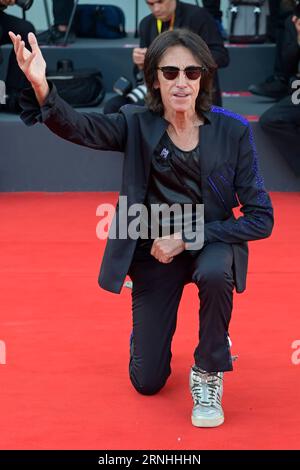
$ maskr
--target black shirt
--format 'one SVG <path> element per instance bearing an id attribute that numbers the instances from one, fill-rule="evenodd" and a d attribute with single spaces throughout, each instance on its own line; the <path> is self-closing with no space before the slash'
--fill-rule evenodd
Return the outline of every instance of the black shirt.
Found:
<path id="1" fill-rule="evenodd" d="M 148 190 L 145 201 L 147 212 L 142 218 L 142 225 L 149 227 L 154 224 L 154 219 L 153 204 L 162 207 L 162 204 L 166 204 L 168 208 L 174 204 L 179 204 L 181 207 L 181 213 L 179 210 L 180 222 L 180 227 L 174 223 L 174 217 L 172 211 L 170 220 L 168 211 L 165 219 L 161 212 L 159 219 L 156 215 L 157 226 L 160 228 L 159 236 L 165 235 L 162 232 L 162 226 L 168 227 L 171 233 L 184 229 L 181 220 L 181 216 L 184 212 L 184 204 L 191 204 L 192 211 L 191 212 L 193 222 L 195 219 L 195 205 L 202 203 L 201 187 L 200 154 L 200 150 L 199 143 L 193 150 L 187 151 L 178 148 L 172 141 L 166 131 L 153 154 Z M 150 230 L 146 230 L 148 238 L 148 243 L 143 243 L 147 246 L 153 235 Z"/>
<path id="2" fill-rule="evenodd" d="M 193 204 L 197 202 L 201 203 L 202 198 L 201 196 L 200 179 L 201 175 L 200 170 L 200 160 L 199 143 L 192 151 L 185 151 L 177 147 L 172 141 L 166 132 L 163 136 L 158 146 L 155 150 L 152 161 L 149 185 L 146 201 L 148 205 L 165 203 L 169 205 L 175 203 L 184 204 L 189 203 Z"/>

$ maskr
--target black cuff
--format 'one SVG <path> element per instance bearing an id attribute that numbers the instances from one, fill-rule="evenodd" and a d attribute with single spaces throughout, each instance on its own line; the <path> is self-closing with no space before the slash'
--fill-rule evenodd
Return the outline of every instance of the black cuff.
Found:
<path id="1" fill-rule="evenodd" d="M 36 98 L 34 91 L 32 87 L 24 89 L 20 96 L 19 103 L 23 111 L 21 112 L 20 117 L 27 126 L 32 126 L 39 122 L 42 123 L 47 119 L 54 108 L 57 96 L 57 91 L 55 85 L 49 81 L 48 83 L 50 90 L 48 95 L 43 105 L 40 106 Z"/>

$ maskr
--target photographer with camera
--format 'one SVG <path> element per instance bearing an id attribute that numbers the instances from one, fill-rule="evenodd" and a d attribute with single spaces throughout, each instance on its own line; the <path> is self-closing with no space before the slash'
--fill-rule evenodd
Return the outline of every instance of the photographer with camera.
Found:
<path id="1" fill-rule="evenodd" d="M 176 28 L 185 28 L 199 35 L 207 44 L 218 67 L 226 67 L 229 62 L 229 56 L 227 50 L 224 46 L 223 41 L 213 17 L 203 8 L 176 0 L 145 0 L 151 10 L 151 14 L 142 19 L 140 23 L 140 43 L 139 47 L 133 49 L 133 61 L 135 65 L 136 87 L 132 87 L 131 82 L 125 77 L 120 77 L 114 86 L 114 91 L 118 94 L 105 104 L 104 109 L 105 114 L 116 112 L 125 104 L 130 104 L 143 105 L 145 96 L 147 91 L 144 84 L 143 69 L 145 56 L 147 49 L 156 37 L 162 32 Z M 213 104 L 221 106 L 222 104 L 221 94 L 217 72 L 214 79 L 213 96 Z"/>
<path id="2" fill-rule="evenodd" d="M 299 1 L 295 3 L 293 14 L 286 20 L 283 45 L 285 53 L 283 57 L 283 66 L 286 74 L 290 77 L 289 94 L 266 111 L 261 117 L 259 122 L 264 131 L 266 131 L 270 137 L 270 141 L 275 144 L 281 154 L 285 159 L 295 174 L 300 177 L 300 79 L 300 3 Z"/>
<path id="3" fill-rule="evenodd" d="M 0 44 L 12 43 L 7 32 L 12 31 L 16 34 L 20 34 L 24 39 L 27 48 L 29 45 L 27 38 L 29 32 L 35 32 L 34 26 L 29 22 L 23 19 L 7 14 L 4 10 L 8 7 L 16 5 L 27 11 L 33 5 L 33 0 L 0 0 Z M 17 63 L 14 51 L 10 54 L 5 84 L 6 82 L 6 95 L 7 93 L 6 103 L 3 107 L 4 110 L 13 112 L 19 110 L 18 97 L 22 89 L 29 85 L 24 75 L 20 70 Z"/>

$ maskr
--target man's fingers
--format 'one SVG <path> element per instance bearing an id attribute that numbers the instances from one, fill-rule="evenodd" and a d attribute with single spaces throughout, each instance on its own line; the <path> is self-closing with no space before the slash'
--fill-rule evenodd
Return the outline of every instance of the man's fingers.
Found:
<path id="1" fill-rule="evenodd" d="M 8 31 L 10 32 L 8 33 L 13 43 L 14 45 L 15 43 L 15 42 L 17 38 L 17 37 L 12 31 Z"/>
<path id="2" fill-rule="evenodd" d="M 30 45 L 33 52 L 35 52 L 39 51 L 39 46 L 35 35 L 33 34 L 35 33 L 30 32 L 28 35 L 28 40 Z"/>
<path id="3" fill-rule="evenodd" d="M 16 36 L 15 45 L 15 50 L 16 56 L 18 55 L 21 45 L 21 36 L 19 35 Z"/>
<path id="4" fill-rule="evenodd" d="M 159 261 L 164 264 L 168 264 L 172 262 L 173 261 L 173 257 L 169 258 L 165 257 L 161 257 L 160 259 L 159 257 Z"/>
<path id="5" fill-rule="evenodd" d="M 20 41 L 21 37 L 19 35 L 15 35 L 14 33 L 10 31 L 9 34 L 10 37 L 12 41 L 15 52 L 16 54 L 17 52 Z"/>
<path id="6" fill-rule="evenodd" d="M 14 49 L 14 50 L 16 54 L 17 48 L 17 37 L 14 33 L 10 32 L 9 31 L 9 35 L 11 39 Z"/>
<path id="7" fill-rule="evenodd" d="M 25 68 L 29 68 L 30 65 L 35 58 L 37 54 L 36 52 L 32 52 L 28 59 L 26 60 L 24 64 L 27 67 Z"/>
<path id="8" fill-rule="evenodd" d="M 21 37 L 18 35 L 17 35 L 15 40 L 14 47 L 16 56 L 18 55 L 21 41 Z"/>
<path id="9" fill-rule="evenodd" d="M 24 52 L 25 45 L 24 41 L 19 41 L 19 43 L 17 51 L 17 59 L 19 63 L 23 63 L 25 61 Z"/>
<path id="10" fill-rule="evenodd" d="M 145 55 L 145 53 L 140 49 L 135 50 L 137 49 L 135 49 L 133 53 L 134 56 L 139 57 L 144 57 Z"/>
<path id="11" fill-rule="evenodd" d="M 13 43 L 16 56 L 19 65 L 24 65 L 29 66 L 40 50 L 35 36 L 32 32 L 28 34 L 28 40 L 32 50 L 31 53 L 25 46 L 25 44 L 20 35 L 16 35 L 10 30 L 9 35 Z"/>

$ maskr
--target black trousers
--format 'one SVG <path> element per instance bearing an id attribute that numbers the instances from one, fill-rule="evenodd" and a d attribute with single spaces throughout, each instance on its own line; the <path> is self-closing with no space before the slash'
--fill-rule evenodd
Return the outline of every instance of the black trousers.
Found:
<path id="1" fill-rule="evenodd" d="M 293 6 L 286 6 L 283 9 L 282 0 L 272 0 L 268 2 L 269 6 L 269 15 L 267 21 L 267 33 L 269 38 L 281 47 L 282 42 L 282 38 L 284 31 L 284 26 L 286 18 L 291 14 L 293 10 Z M 277 63 L 278 58 L 280 61 L 280 57 L 276 57 L 275 67 L 278 66 L 280 67 L 280 63 L 281 62 Z"/>
<path id="2" fill-rule="evenodd" d="M 285 52 L 284 45 L 285 33 L 286 35 L 285 23 L 286 19 L 290 16 L 290 12 L 282 12 L 280 15 L 276 30 L 276 47 L 275 51 L 274 70 L 274 75 L 278 76 L 285 79 L 287 83 L 290 77 L 289 73 L 297 73 L 297 70 L 289 72 L 285 70 L 283 63 L 283 59 Z"/>
<path id="3" fill-rule="evenodd" d="M 187 250 L 175 257 L 171 263 L 167 264 L 160 263 L 149 252 L 138 247 L 128 273 L 133 281 L 132 299 L 133 329 L 129 369 L 131 381 L 136 390 L 143 394 L 153 394 L 159 391 L 164 385 L 171 372 L 171 343 L 176 328 L 177 312 L 185 283 L 193 282 L 197 285 L 200 302 L 199 319 L 200 319 L 199 342 L 196 346 L 194 353 L 195 364 L 207 372 L 224 371 L 231 371 L 233 367 L 228 339 L 228 330 L 232 312 L 234 283 L 232 266 L 233 262 L 233 251 L 231 245 L 221 242 L 214 242 L 203 247 L 196 256 L 192 256 Z M 191 309 L 198 310 L 195 302 L 191 300 Z"/>
<path id="4" fill-rule="evenodd" d="M 69 21 L 74 3 L 74 0 L 53 0 L 53 10 L 54 24 L 57 25 L 67 25 Z"/>
<path id="5" fill-rule="evenodd" d="M 289 95 L 278 102 L 267 110 L 260 118 L 259 123 L 269 136 L 271 145 L 275 145 L 281 154 L 286 160 L 293 171 L 297 176 L 300 176 L 300 105 L 293 104 L 291 96 Z"/>
<path id="6" fill-rule="evenodd" d="M 14 16 L 8 14 L 4 12 L 0 12 L 0 43 L 4 44 L 8 43 L 11 44 L 11 41 L 7 32 L 11 31 L 16 34 L 20 34 L 25 42 L 26 47 L 30 49 L 27 37 L 29 32 L 35 32 L 34 26 L 29 22 Z M 8 93 L 21 90 L 25 87 L 28 87 L 29 85 L 23 73 L 20 69 L 17 63 L 14 51 L 12 51 L 9 58 L 8 69 L 6 79 L 6 85 Z"/>

